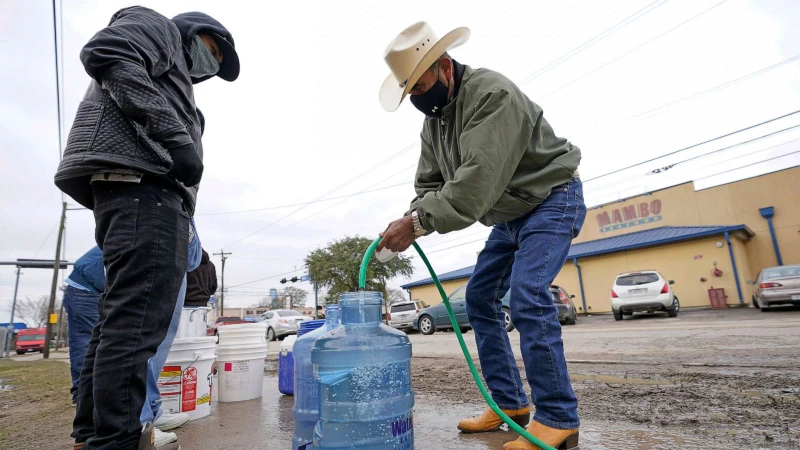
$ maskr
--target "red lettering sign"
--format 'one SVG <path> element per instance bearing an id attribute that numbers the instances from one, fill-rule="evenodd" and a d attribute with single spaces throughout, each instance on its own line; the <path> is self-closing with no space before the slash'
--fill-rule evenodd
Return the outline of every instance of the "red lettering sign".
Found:
<path id="1" fill-rule="evenodd" d="M 631 206 L 623 207 L 622 209 L 622 213 L 624 217 L 625 221 L 629 221 L 634 220 L 638 218 L 635 205 L 629 205 Z"/>
<path id="2" fill-rule="evenodd" d="M 615 209 L 612 213 L 613 217 L 613 222 L 616 223 L 622 223 L 623 221 L 621 213 L 619 209 Z"/>
<path id="3" fill-rule="evenodd" d="M 662 205 L 661 200 L 656 199 L 652 201 L 650 205 L 650 209 L 653 215 L 658 215 L 661 213 L 661 209 Z"/>
<path id="4" fill-rule="evenodd" d="M 639 206 L 639 213 L 640 217 L 644 218 L 649 217 L 650 213 L 649 203 L 640 203 Z"/>
<path id="5" fill-rule="evenodd" d="M 604 212 L 596 216 L 598 223 L 601 228 L 607 226 L 611 224 L 610 216 L 609 216 L 608 212 Z"/>

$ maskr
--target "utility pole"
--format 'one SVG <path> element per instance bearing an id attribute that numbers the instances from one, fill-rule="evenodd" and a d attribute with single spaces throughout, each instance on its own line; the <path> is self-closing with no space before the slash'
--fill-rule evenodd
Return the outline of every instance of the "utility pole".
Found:
<path id="1" fill-rule="evenodd" d="M 318 319 L 319 304 L 318 303 L 318 286 L 316 282 L 314 282 L 314 316 L 315 320 Z"/>
<path id="2" fill-rule="evenodd" d="M 6 336 L 6 340 L 4 343 L 5 358 L 9 358 L 10 350 L 10 343 L 13 338 L 14 328 L 14 319 L 19 280 L 21 269 L 18 265 L 17 268 L 15 286 L 11 312 L 11 316 L 8 328 L 8 332 Z"/>
<path id="3" fill-rule="evenodd" d="M 53 277 L 51 287 L 50 301 L 49 301 L 46 331 L 45 338 L 45 343 L 43 351 L 43 359 L 49 359 L 50 340 L 52 336 L 53 326 L 52 322 L 50 319 L 54 312 L 59 269 L 61 264 L 61 252 L 62 240 L 65 228 L 65 224 L 67 203 L 62 201 L 62 211 L 56 249 Z"/>
<path id="4" fill-rule="evenodd" d="M 221 288 L 219 306 L 219 316 L 224 316 L 224 299 L 225 285 L 224 281 L 225 267 L 226 258 L 233 253 L 228 252 L 224 252 L 224 249 L 221 249 L 220 253 L 214 253 L 214 255 L 221 255 Z"/>

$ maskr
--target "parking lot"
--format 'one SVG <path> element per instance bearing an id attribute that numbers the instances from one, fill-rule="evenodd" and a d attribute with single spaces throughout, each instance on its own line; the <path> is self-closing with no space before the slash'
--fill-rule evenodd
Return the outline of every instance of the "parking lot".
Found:
<path id="1" fill-rule="evenodd" d="M 582 423 L 581 450 L 727 449 L 800 449 L 800 308 L 762 313 L 749 307 L 723 310 L 685 310 L 675 319 L 664 315 L 638 316 L 615 322 L 610 314 L 579 318 L 577 325 L 564 327 L 564 341 L 571 375 L 578 398 Z M 411 334 L 414 356 L 412 363 L 415 398 L 415 445 L 416 449 L 489 450 L 501 448 L 503 443 L 516 437 L 509 431 L 475 435 L 461 435 L 455 427 L 459 419 L 481 412 L 485 406 L 472 380 L 453 332 L 440 332 L 433 335 Z M 293 397 L 279 395 L 277 387 L 277 357 L 279 342 L 270 343 L 262 399 L 233 403 L 212 403 L 212 416 L 193 421 L 177 431 L 184 449 L 282 449 L 291 448 Z M 38 376 L 49 389 L 15 390 L 10 395 L 35 395 L 14 400 L 15 414 L 8 414 L 11 398 L 0 397 L 0 416 L 9 428 L 0 426 L 0 448 L 30 448 L 29 444 L 41 441 L 42 431 L 51 437 L 41 450 L 64 448 L 71 444 L 68 437 L 73 410 L 68 406 L 68 365 L 61 361 L 38 367 L 49 371 Z M 464 335 L 476 359 L 473 332 Z M 42 358 L 38 354 L 13 359 L 32 362 Z M 519 336 L 515 330 L 510 336 L 517 347 Z M 11 377 L 12 385 L 22 379 Z M 14 427 L 24 421 L 26 427 Z"/>
<path id="2" fill-rule="evenodd" d="M 762 313 L 752 308 L 733 308 L 725 310 L 685 310 L 676 318 L 667 318 L 666 314 L 636 315 L 616 323 L 610 314 L 579 318 L 577 325 L 563 327 L 566 352 L 582 419 L 581 449 L 719 449 L 800 448 L 800 308 Z M 509 431 L 479 435 L 460 435 L 454 426 L 460 418 L 481 412 L 484 405 L 468 371 L 453 332 L 440 332 L 430 336 L 412 332 L 414 384 L 416 397 L 415 420 L 416 448 L 421 449 L 495 449 L 515 437 Z M 261 410 L 278 409 L 270 413 L 278 432 L 267 432 L 277 448 L 285 448 L 289 441 L 290 427 L 280 431 L 282 425 L 291 424 L 285 415 L 292 402 L 277 398 L 273 387 L 267 386 Z M 476 359 L 474 340 L 470 331 L 464 336 Z M 274 361 L 265 382 L 274 385 Z M 519 336 L 516 330 L 510 334 L 514 347 L 518 346 Z M 193 424 L 185 432 L 184 440 L 192 435 Z M 253 417 L 254 424 L 265 418 Z M 203 432 L 202 439 L 213 437 Z"/>

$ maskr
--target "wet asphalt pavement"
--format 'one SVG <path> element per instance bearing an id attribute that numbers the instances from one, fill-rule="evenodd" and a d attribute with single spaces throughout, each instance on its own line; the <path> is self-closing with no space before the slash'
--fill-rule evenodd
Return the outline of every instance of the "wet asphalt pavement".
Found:
<path id="1" fill-rule="evenodd" d="M 763 314 L 748 308 L 722 311 L 684 311 L 679 318 L 644 317 L 615 323 L 609 315 L 581 318 L 575 327 L 565 327 L 564 340 L 582 420 L 580 449 L 614 450 L 621 449 L 653 450 L 668 449 L 800 449 L 800 309 Z M 438 333 L 432 336 L 411 335 L 415 358 L 412 362 L 416 400 L 414 415 L 415 449 L 501 449 L 504 442 L 517 438 L 515 433 L 506 431 L 474 435 L 461 435 L 455 427 L 459 419 L 480 413 L 485 406 L 472 381 L 452 333 Z M 183 449 L 291 449 L 293 397 L 282 396 L 277 390 L 277 343 L 271 343 L 264 380 L 264 394 L 262 399 L 235 403 L 212 403 L 212 416 L 189 423 L 177 431 Z M 464 336 L 474 349 L 472 332 Z M 518 343 L 518 334 L 512 332 L 512 343 Z"/>

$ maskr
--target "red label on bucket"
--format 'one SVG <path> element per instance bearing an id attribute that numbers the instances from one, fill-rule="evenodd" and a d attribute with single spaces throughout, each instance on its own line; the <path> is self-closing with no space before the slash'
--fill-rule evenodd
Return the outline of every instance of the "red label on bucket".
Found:
<path id="1" fill-rule="evenodd" d="M 197 388 L 197 368 L 189 366 L 186 370 L 183 371 L 182 381 L 183 379 L 182 388 L 182 399 L 181 412 L 187 412 L 196 410 Z"/>
<path id="2" fill-rule="evenodd" d="M 232 371 L 232 363 L 230 362 L 226 362 L 224 366 L 224 370 L 225 372 L 229 372 Z"/>

